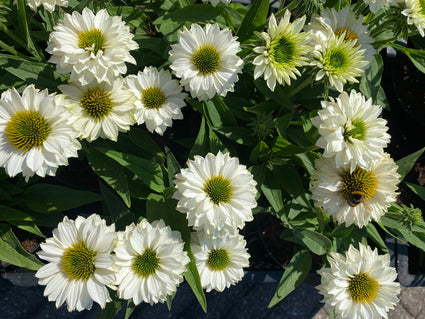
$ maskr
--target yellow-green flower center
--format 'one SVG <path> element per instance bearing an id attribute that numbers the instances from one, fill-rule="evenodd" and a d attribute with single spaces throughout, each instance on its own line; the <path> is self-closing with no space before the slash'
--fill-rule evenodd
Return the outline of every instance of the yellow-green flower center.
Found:
<path id="1" fill-rule="evenodd" d="M 348 289 L 350 293 L 352 300 L 357 303 L 363 303 L 361 304 L 369 303 L 375 299 L 379 290 L 379 284 L 376 280 L 372 278 L 366 273 L 363 273 L 356 275 L 350 279 Z"/>
<path id="2" fill-rule="evenodd" d="M 278 64 L 285 64 L 289 63 L 293 60 L 294 56 L 295 48 L 294 43 L 287 39 L 283 37 L 278 40 L 273 41 L 271 44 L 270 54 Z"/>
<path id="3" fill-rule="evenodd" d="M 40 147 L 47 138 L 51 132 L 51 129 L 48 121 L 37 111 L 21 111 L 15 113 L 8 122 L 6 126 L 5 133 L 11 145 L 26 152 L 34 147 Z"/>
<path id="4" fill-rule="evenodd" d="M 146 278 L 153 274 L 158 270 L 160 266 L 159 267 L 160 258 L 158 258 L 156 252 L 150 248 L 146 248 L 142 255 L 139 255 L 135 257 L 133 261 L 132 268 L 133 272 L 141 277 Z"/>
<path id="5" fill-rule="evenodd" d="M 366 200 L 370 200 L 376 192 L 377 188 L 377 179 L 373 172 L 357 167 L 351 174 L 350 171 L 346 171 L 342 174 L 341 178 L 343 182 L 343 187 L 341 191 L 342 195 L 347 201 L 350 206 L 355 206 Z"/>
<path id="6" fill-rule="evenodd" d="M 61 263 L 63 272 L 70 278 L 73 280 L 79 280 L 86 281 L 93 275 L 95 270 L 94 259 L 96 255 L 95 251 L 89 249 L 83 241 L 78 242 L 73 244 L 72 247 L 67 249 L 63 255 Z"/>
<path id="7" fill-rule="evenodd" d="M 331 50 L 325 58 L 325 64 L 328 69 L 332 71 L 338 71 L 344 68 L 348 62 L 346 56 L 342 50 L 338 49 L 333 49 L 335 50 Z"/>
<path id="8" fill-rule="evenodd" d="M 99 50 L 104 50 L 105 41 L 105 37 L 104 36 L 100 30 L 96 28 L 93 29 L 79 32 L 78 37 L 78 46 L 83 49 L 87 49 L 87 47 L 89 51 L 93 51 L 95 55 L 96 55 Z"/>
<path id="9" fill-rule="evenodd" d="M 366 135 L 366 127 L 364 123 L 361 119 L 357 119 L 353 121 L 352 121 L 351 125 L 347 125 L 344 127 L 344 131 L 343 135 L 345 141 L 350 143 L 352 142 L 351 138 L 363 141 L 365 139 Z"/>
<path id="10" fill-rule="evenodd" d="M 424 17 L 425 15 L 425 0 L 419 0 L 419 11 Z"/>
<path id="11" fill-rule="evenodd" d="M 231 200 L 233 193 L 233 188 L 229 180 L 220 175 L 221 176 L 216 176 L 211 178 L 205 183 L 204 190 L 214 204 L 225 203 L 229 202 Z"/>
<path id="12" fill-rule="evenodd" d="M 220 271 L 225 269 L 230 263 L 230 259 L 227 250 L 223 249 L 213 249 L 209 254 L 208 256 L 207 263 L 208 268 L 215 271 Z"/>
<path id="13" fill-rule="evenodd" d="M 344 40 L 345 42 L 349 41 L 356 40 L 356 47 L 358 44 L 358 38 L 357 34 L 350 29 L 344 28 L 340 28 L 335 31 L 335 35 L 338 37 L 342 36 L 344 33 L 345 31 Z"/>
<path id="14" fill-rule="evenodd" d="M 109 115 L 114 106 L 113 100 L 111 97 L 111 92 L 105 90 L 104 88 L 94 87 L 95 88 L 90 88 L 84 93 L 80 103 L 86 114 L 95 119 L 98 120 L 102 119 L 108 115 Z"/>
<path id="15" fill-rule="evenodd" d="M 145 107 L 149 109 L 158 109 L 164 104 L 166 100 L 166 96 L 163 93 L 160 88 L 156 87 L 149 87 L 142 92 L 142 101 Z"/>
<path id="16" fill-rule="evenodd" d="M 192 58 L 192 61 L 195 67 L 201 74 L 205 75 L 217 72 L 219 68 L 221 60 L 220 59 L 220 53 L 212 46 L 207 45 L 198 49 L 194 54 Z"/>

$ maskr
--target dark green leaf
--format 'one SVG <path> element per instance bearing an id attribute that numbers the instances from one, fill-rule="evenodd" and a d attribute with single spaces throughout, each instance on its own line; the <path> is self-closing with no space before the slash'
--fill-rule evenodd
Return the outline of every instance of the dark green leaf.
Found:
<path id="1" fill-rule="evenodd" d="M 1 222 L 6 221 L 8 222 L 13 221 L 34 221 L 35 219 L 31 216 L 23 212 L 7 206 L 1 205 L 0 206 L 0 220 Z"/>
<path id="2" fill-rule="evenodd" d="M 383 63 L 382 58 L 379 54 L 375 54 L 374 58 L 371 62 L 369 67 L 366 70 L 363 76 L 361 77 L 359 89 L 367 98 L 371 98 L 376 104 L 379 91 L 381 87 L 381 79 L 383 71 Z"/>
<path id="3" fill-rule="evenodd" d="M 398 165 L 398 173 L 401 175 L 400 180 L 403 180 L 404 178 L 414 166 L 417 160 L 422 154 L 425 150 L 425 147 L 421 149 L 411 154 L 410 154 L 399 160 L 395 163 Z"/>
<path id="4" fill-rule="evenodd" d="M 252 4 L 249 10 L 245 16 L 236 34 L 238 37 L 240 42 L 244 41 L 251 37 L 254 31 L 262 31 L 263 26 L 266 24 L 268 11 L 269 10 L 270 2 L 269 0 L 255 0 Z"/>
<path id="5" fill-rule="evenodd" d="M 205 119 L 203 116 L 202 119 L 198 134 L 191 150 L 190 151 L 189 159 L 191 159 L 196 155 L 205 156 L 209 151 L 209 143 L 208 132 Z"/>
<path id="6" fill-rule="evenodd" d="M 371 238 L 378 246 L 384 253 L 388 253 L 388 249 L 384 241 L 374 225 L 372 224 L 374 223 L 368 223 L 366 227 L 365 228 L 369 238 Z"/>
<path id="7" fill-rule="evenodd" d="M 279 135 L 275 140 L 274 144 L 272 145 L 272 149 L 274 153 L 274 155 L 286 157 L 301 153 L 303 153 L 309 151 L 309 149 L 307 148 L 302 147 L 294 145 Z"/>
<path id="8" fill-rule="evenodd" d="M 322 255 L 331 249 L 332 243 L 330 239 L 324 235 L 315 231 L 310 230 L 306 229 L 298 229 L 294 231 L 294 235 L 301 240 L 304 244 L 306 246 L 314 253 L 318 255 Z"/>
<path id="9" fill-rule="evenodd" d="M 404 183 L 417 195 L 422 199 L 425 200 L 425 187 L 415 184 L 407 182 Z"/>
<path id="10" fill-rule="evenodd" d="M 418 69 L 419 70 L 423 73 L 425 73 L 425 52 L 421 50 L 417 50 L 412 48 L 408 48 L 395 43 L 393 43 L 389 44 L 406 55 Z"/>
<path id="11" fill-rule="evenodd" d="M 165 151 L 167 159 L 166 161 L 167 165 L 168 173 L 168 179 L 169 185 L 170 187 L 174 185 L 173 181 L 176 174 L 179 173 L 181 168 L 178 162 L 173 154 L 170 149 L 166 146 L 165 147 Z"/>

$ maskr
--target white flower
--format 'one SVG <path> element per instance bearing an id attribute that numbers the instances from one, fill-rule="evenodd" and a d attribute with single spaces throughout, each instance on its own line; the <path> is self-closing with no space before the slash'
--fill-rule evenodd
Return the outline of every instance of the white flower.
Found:
<path id="1" fill-rule="evenodd" d="M 43 7 L 48 11 L 52 13 L 55 9 L 56 4 L 57 6 L 68 7 L 68 0 L 27 0 L 28 5 L 33 11 L 37 11 L 37 7 L 41 6 L 39 5 L 43 5 Z"/>
<path id="2" fill-rule="evenodd" d="M 81 138 L 87 139 L 90 142 L 100 137 L 116 141 L 118 136 L 118 132 L 124 132 L 128 131 L 131 125 L 135 123 L 134 114 L 135 107 L 133 94 L 128 89 L 124 87 L 122 78 L 118 77 L 113 81 L 112 85 L 105 82 L 99 83 L 95 80 L 86 85 L 82 85 L 78 82 L 74 82 L 67 85 L 60 85 L 59 88 L 66 96 L 66 105 L 71 112 L 70 121 L 79 133 Z"/>
<path id="3" fill-rule="evenodd" d="M 54 176 L 59 165 L 68 165 L 68 157 L 78 157 L 78 150 L 82 147 L 77 139 L 77 134 L 68 121 L 68 114 L 64 105 L 63 98 L 59 95 L 49 95 L 47 89 L 42 91 L 36 90 L 33 84 L 24 89 L 21 97 L 14 87 L 2 93 L 0 100 L 0 166 L 4 167 L 7 174 L 12 177 L 21 172 L 27 182 L 35 173 L 43 178 L 46 174 Z"/>
<path id="4" fill-rule="evenodd" d="M 352 90 L 350 95 L 343 91 L 335 100 L 331 96 L 329 101 L 321 101 L 322 108 L 316 117 L 311 119 L 312 123 L 317 127 L 321 136 L 315 144 L 324 149 L 323 157 L 334 157 L 336 166 L 349 165 L 352 172 L 358 166 L 367 170 L 373 163 L 380 160 L 384 149 L 390 140 L 390 136 L 387 132 L 386 120 L 378 118 L 382 111 L 380 106 L 372 104 L 372 99 L 366 100 L 362 94 Z"/>
<path id="5" fill-rule="evenodd" d="M 404 0 L 406 9 L 404 9 L 401 13 L 407 17 L 407 23 L 410 25 L 415 25 L 421 36 L 424 37 L 425 35 L 424 31 L 425 25 L 425 4 L 423 1 L 417 0 Z"/>
<path id="6" fill-rule="evenodd" d="M 37 271 L 36 276 L 40 285 L 47 285 L 43 295 L 48 296 L 48 301 L 56 301 L 57 309 L 66 301 L 68 311 L 90 309 L 95 300 L 103 309 L 107 302 L 111 301 L 107 287 L 114 288 L 113 284 L 115 281 L 114 260 L 111 254 L 116 238 L 115 225 L 106 226 L 105 220 L 101 219 L 99 215 L 94 214 L 86 218 L 78 216 L 75 221 L 64 217 L 63 221 L 53 231 L 53 237 L 46 239 L 45 243 L 40 244 L 42 251 L 37 253 L 39 257 L 49 262 Z"/>
<path id="7" fill-rule="evenodd" d="M 301 31 L 304 26 L 306 17 L 304 16 L 290 23 L 291 12 L 287 10 L 278 25 L 273 13 L 269 18 L 268 33 L 264 32 L 259 34 L 265 41 L 265 46 L 259 46 L 254 48 L 254 52 L 260 54 L 252 61 L 255 66 L 254 73 L 254 79 L 258 78 L 264 74 L 264 78 L 267 82 L 268 87 L 274 92 L 276 81 L 281 85 L 285 83 L 291 85 L 291 78 L 295 79 L 301 74 L 298 68 L 308 64 L 307 54 L 312 48 L 308 45 L 309 35 Z"/>
<path id="8" fill-rule="evenodd" d="M 350 172 L 350 164 L 344 165 L 336 168 L 334 158 L 320 158 L 315 161 L 315 170 L 311 177 L 312 181 L 311 186 L 312 197 L 318 205 L 322 207 L 326 215 L 332 216 L 339 223 L 345 223 L 346 227 L 354 223 L 361 228 L 366 225 L 372 220 L 378 221 L 387 210 L 391 203 L 395 201 L 397 195 L 396 191 L 400 176 L 397 172 L 397 166 L 387 153 L 380 156 L 380 160 L 376 162 L 367 170 L 358 167 L 352 172 Z"/>
<path id="9" fill-rule="evenodd" d="M 137 305 L 143 301 L 151 304 L 165 301 L 167 296 L 172 294 L 176 291 L 178 286 L 183 280 L 183 274 L 186 270 L 185 266 L 190 260 L 183 248 L 184 244 L 178 231 L 172 231 L 170 227 L 165 225 L 163 220 L 155 221 L 150 224 L 145 218 L 137 225 L 132 224 L 127 226 L 125 232 L 118 233 L 118 243 L 115 249 L 116 258 L 118 293 L 119 297 L 125 299 L 132 299 L 134 304 Z"/>
<path id="10" fill-rule="evenodd" d="M 365 3 L 369 5 L 369 7 L 370 11 L 374 13 L 374 14 L 382 8 L 384 7 L 388 7 L 393 1 L 397 1 L 395 0 L 364 0 Z"/>
<path id="11" fill-rule="evenodd" d="M 369 37 L 368 25 L 363 25 L 364 17 L 362 16 L 357 17 L 350 9 L 348 5 L 337 11 L 333 8 L 327 8 L 321 12 L 320 16 L 316 15 L 312 17 L 311 21 L 305 29 L 313 34 L 311 45 L 320 45 L 319 37 L 325 42 L 329 29 L 337 36 L 341 36 L 344 35 L 344 40 L 355 40 L 357 45 L 366 50 L 364 53 L 364 60 L 371 62 L 376 52 L 373 46 L 374 40 L 370 35 Z"/>
<path id="12" fill-rule="evenodd" d="M 247 251 L 246 242 L 241 234 L 214 236 L 208 235 L 201 231 L 201 232 L 192 233 L 191 242 L 191 248 L 195 258 L 202 286 L 208 292 L 214 289 L 220 292 L 241 280 L 244 275 L 243 268 L 249 267 L 249 260 L 250 256 Z"/>
<path id="13" fill-rule="evenodd" d="M 208 2 L 215 7 L 216 6 L 221 2 L 226 5 L 227 5 L 232 1 L 230 0 L 202 0 L 203 3 L 208 3 Z"/>
<path id="14" fill-rule="evenodd" d="M 238 81 L 238 73 L 242 73 L 243 61 L 236 54 L 241 50 L 240 45 L 229 29 L 220 30 L 218 24 L 208 24 L 203 28 L 197 24 L 192 24 L 189 31 L 185 26 L 183 30 L 178 32 L 178 43 L 171 46 L 172 48 L 169 53 L 172 64 L 170 66 L 176 76 L 181 78 L 181 84 L 184 85 L 186 90 L 189 90 L 193 98 L 197 98 L 201 101 L 213 98 L 216 93 L 224 97 L 228 91 L 233 92 L 235 82 Z"/>
<path id="15" fill-rule="evenodd" d="M 395 281 L 397 274 L 396 270 L 390 266 L 390 256 L 387 254 L 379 256 L 376 248 L 372 251 L 370 247 L 359 243 L 359 250 L 355 248 L 351 244 L 345 255 L 334 252 L 329 252 L 328 259 L 331 268 L 323 268 L 317 272 L 322 276 L 322 283 L 317 287 L 319 291 L 324 297 L 324 301 L 327 307 L 334 309 L 338 319 L 363 319 L 367 318 L 371 319 L 388 318 L 387 312 L 395 306 L 399 300 L 397 296 L 400 292 L 400 284 Z"/>
<path id="16" fill-rule="evenodd" d="M 150 132 L 154 131 L 161 135 L 165 132 L 166 128 L 172 126 L 172 120 L 177 119 L 183 119 L 181 108 L 185 106 L 184 98 L 188 95 L 185 93 L 181 93 L 182 89 L 177 80 L 172 80 L 171 75 L 168 71 L 162 70 L 158 71 L 155 67 L 145 67 L 142 73 L 139 71 L 137 75 L 129 75 L 126 79 L 127 86 L 137 99 L 135 102 L 135 118 L 138 124 L 146 123 L 146 127 Z"/>
<path id="17" fill-rule="evenodd" d="M 216 156 L 208 152 L 205 158 L 196 155 L 193 160 L 189 160 L 187 163 L 188 168 L 182 169 L 176 176 L 174 181 L 178 190 L 172 196 L 178 200 L 177 209 L 181 212 L 186 214 L 189 226 L 193 226 L 195 230 L 203 230 L 210 234 L 217 230 L 242 228 L 246 221 L 251 221 L 253 218 L 251 210 L 257 205 L 255 198 L 256 194 L 256 183 L 251 173 L 250 174 L 244 165 L 239 165 L 239 159 L 230 157 L 228 153 L 223 154 L 220 151 Z"/>
<path id="18" fill-rule="evenodd" d="M 315 61 L 311 62 L 311 65 L 315 66 L 318 70 L 315 78 L 317 82 L 323 78 L 332 87 L 336 88 L 339 92 L 343 92 L 343 87 L 346 82 L 352 83 L 356 83 L 359 81 L 355 78 L 360 76 L 364 72 L 364 68 L 368 65 L 368 61 L 364 60 L 364 54 L 366 50 L 358 46 L 357 45 L 357 40 L 345 40 L 345 36 L 337 36 L 329 29 L 325 40 L 319 38 L 320 46 L 316 46 L 315 50 L 311 54 Z"/>
<path id="19" fill-rule="evenodd" d="M 71 73 L 70 81 L 80 81 L 83 86 L 94 79 L 111 83 L 113 78 L 125 73 L 127 70 L 125 62 L 136 64 L 135 60 L 128 51 L 138 49 L 138 44 L 132 40 L 133 36 L 124 22 L 121 17 L 115 16 L 110 17 L 105 8 L 101 10 L 95 15 L 89 8 L 84 8 L 81 14 L 77 12 L 71 14 L 65 14 L 63 22 L 55 26 L 49 37 L 49 43 L 46 51 L 52 55 L 49 61 L 57 65 L 58 72 L 65 73 Z"/>

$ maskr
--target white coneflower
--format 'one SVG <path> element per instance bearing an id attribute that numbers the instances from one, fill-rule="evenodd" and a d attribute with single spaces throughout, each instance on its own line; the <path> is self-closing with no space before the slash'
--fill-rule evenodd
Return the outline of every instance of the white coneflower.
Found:
<path id="1" fill-rule="evenodd" d="M 353 83 L 359 82 L 356 78 L 360 76 L 364 71 L 364 69 L 368 63 L 364 58 L 365 49 L 361 49 L 361 47 L 357 46 L 357 40 L 345 40 L 345 32 L 341 36 L 337 36 L 330 30 L 329 30 L 325 40 L 319 38 L 320 46 L 316 46 L 315 50 L 311 54 L 314 60 L 311 64 L 313 66 L 318 70 L 315 79 L 318 81 L 323 79 L 332 87 L 336 88 L 339 92 L 343 92 L 343 87 L 346 82 Z"/>
<path id="2" fill-rule="evenodd" d="M 46 175 L 55 175 L 58 165 L 68 165 L 68 157 L 78 157 L 77 151 L 82 147 L 77 139 L 78 135 L 68 122 L 69 115 L 64 105 L 63 98 L 59 95 L 49 95 L 47 90 L 40 91 L 31 85 L 24 89 L 22 96 L 13 88 L 2 93 L 0 100 L 0 166 L 4 167 L 7 174 L 12 177 L 22 172 L 27 182 L 32 175 L 36 174 L 42 177 Z"/>
<path id="3" fill-rule="evenodd" d="M 358 167 L 352 172 L 350 163 L 336 168 L 334 158 L 320 158 L 315 161 L 315 170 L 311 177 L 312 181 L 311 186 L 312 197 L 318 205 L 322 207 L 325 214 L 331 216 L 339 223 L 344 223 L 347 227 L 354 223 L 361 228 L 373 220 L 378 221 L 387 210 L 391 203 L 395 201 L 397 194 L 397 186 L 400 176 L 397 172 L 397 166 L 388 154 L 384 153 L 379 160 L 372 165 L 368 170 Z"/>
<path id="4" fill-rule="evenodd" d="M 187 162 L 188 168 L 182 169 L 176 176 L 174 181 L 178 190 L 172 196 L 178 200 L 177 209 L 181 212 L 186 214 L 188 220 L 189 226 L 193 226 L 194 230 L 204 230 L 211 235 L 216 230 L 242 228 L 246 221 L 250 221 L 253 219 L 252 210 L 257 204 L 255 199 L 256 193 L 256 183 L 251 174 L 244 165 L 240 165 L 238 158 L 230 157 L 228 153 L 224 154 L 220 152 L 216 155 L 208 153 L 205 158 L 197 156 Z"/>
<path id="5" fill-rule="evenodd" d="M 33 11 L 37 11 L 37 7 L 41 6 L 42 5 L 47 11 L 52 12 L 55 10 L 55 6 L 69 7 L 68 6 L 68 0 L 27 0 L 28 5 Z"/>
<path id="6" fill-rule="evenodd" d="M 407 23 L 410 25 L 415 25 L 421 36 L 424 37 L 425 33 L 424 34 L 425 22 L 425 3 L 424 1 L 416 0 L 405 0 L 404 6 L 407 8 L 402 11 L 402 14 L 406 16 L 407 18 Z"/>
<path id="7" fill-rule="evenodd" d="M 71 114 L 70 121 L 79 133 L 81 138 L 93 141 L 99 137 L 117 141 L 118 133 L 128 131 L 131 125 L 135 124 L 134 113 L 135 108 L 133 95 L 123 84 L 123 80 L 119 77 L 114 79 L 111 85 L 105 82 L 99 83 L 95 80 L 86 85 L 82 85 L 78 82 L 74 82 L 67 85 L 60 85 L 59 88 L 66 96 L 66 105 Z"/>
<path id="8" fill-rule="evenodd" d="M 118 296 L 124 299 L 131 299 L 136 306 L 143 301 L 151 304 L 165 301 L 167 296 L 172 294 L 176 291 L 178 286 L 183 280 L 183 274 L 186 270 L 186 265 L 190 260 L 183 248 L 184 248 L 184 243 L 179 232 L 174 231 L 161 220 L 150 223 L 144 218 L 139 224 L 127 226 L 125 232 L 118 233 L 118 242 L 115 249 L 117 274 Z"/>
<path id="9" fill-rule="evenodd" d="M 400 284 L 396 282 L 397 274 L 396 270 L 390 266 L 390 257 L 388 254 L 382 255 L 378 255 L 377 249 L 372 250 L 371 248 L 360 243 L 358 251 L 352 244 L 344 255 L 334 252 L 329 252 L 328 259 L 331 268 L 323 268 L 317 272 L 322 276 L 322 283 L 317 287 L 324 298 L 327 307 L 335 310 L 338 319 L 360 319 L 369 318 L 371 319 L 388 318 L 388 310 L 393 309 L 399 300 L 397 296 L 400 292 Z"/>
<path id="10" fill-rule="evenodd" d="M 264 78 L 267 82 L 268 87 L 274 92 L 276 81 L 280 84 L 291 84 L 291 79 L 295 79 L 301 75 L 299 68 L 308 64 L 309 59 L 305 56 L 312 49 L 308 44 L 309 38 L 309 34 L 302 32 L 306 17 L 304 16 L 290 23 L 291 12 L 287 10 L 278 25 L 273 13 L 269 18 L 268 33 L 264 32 L 259 35 L 265 40 L 265 46 L 259 46 L 254 48 L 254 52 L 260 54 L 252 61 L 255 66 L 254 73 L 255 80 L 264 74 Z"/>
<path id="11" fill-rule="evenodd" d="M 129 75 L 126 79 L 127 86 L 136 98 L 135 105 L 135 118 L 138 124 L 146 123 L 146 127 L 150 132 L 154 131 L 162 136 L 166 129 L 172 126 L 172 120 L 184 118 L 180 109 L 186 105 L 184 100 L 187 94 L 182 92 L 182 89 L 177 80 L 172 80 L 170 72 L 163 70 L 158 71 L 155 67 L 145 67 L 142 73 L 139 71 L 137 75 Z"/>
<path id="12" fill-rule="evenodd" d="M 136 64 L 135 60 L 128 51 L 138 49 L 138 44 L 132 40 L 133 35 L 120 17 L 116 16 L 110 17 L 105 8 L 94 14 L 89 8 L 84 8 L 81 14 L 75 11 L 71 14 L 65 14 L 63 22 L 55 26 L 49 37 L 49 43 L 46 51 L 52 55 L 49 61 L 57 65 L 58 72 L 65 73 L 71 73 L 70 81 L 78 81 L 83 85 L 85 85 L 93 80 L 111 82 L 113 78 L 127 72 L 126 62 Z"/>
<path id="13" fill-rule="evenodd" d="M 323 157 L 334 157 L 336 166 L 346 165 L 349 164 L 351 172 L 358 166 L 362 168 L 367 169 L 375 162 L 380 160 L 384 149 L 390 140 L 390 136 L 387 132 L 388 128 L 386 125 L 387 121 L 379 117 L 382 111 L 382 107 L 377 105 L 372 105 L 372 99 L 366 100 L 362 94 L 352 90 L 350 95 L 343 91 L 335 100 L 331 96 L 330 101 L 321 101 L 322 108 L 316 117 L 311 119 L 312 123 L 317 127 L 321 136 L 317 141 L 316 145 L 324 149 Z"/>
<path id="14" fill-rule="evenodd" d="M 201 101 L 213 98 L 216 94 L 224 96 L 230 91 L 233 92 L 235 82 L 238 81 L 238 73 L 242 73 L 243 61 L 236 54 L 241 50 L 240 45 L 229 29 L 220 30 L 218 24 L 208 24 L 203 28 L 197 24 L 192 24 L 189 31 L 185 26 L 183 30 L 178 32 L 178 43 L 171 46 L 172 48 L 169 53 L 172 64 L 170 66 L 176 76 L 181 78 L 181 83 L 190 93 L 193 98 L 197 98 Z"/>
<path id="15" fill-rule="evenodd" d="M 400 0 L 362 0 L 367 4 L 368 4 L 370 11 L 374 13 L 375 15 L 381 8 L 388 7 L 393 2 L 398 1 Z"/>
<path id="16" fill-rule="evenodd" d="M 208 292 L 215 290 L 221 292 L 225 289 L 238 282 L 243 278 L 244 274 L 243 268 L 249 267 L 249 260 L 250 256 L 247 252 L 246 243 L 242 235 L 236 234 L 233 235 L 227 234 L 216 236 L 211 236 L 201 231 L 192 234 L 191 248 L 195 258 L 202 286 Z"/>
<path id="17" fill-rule="evenodd" d="M 355 40 L 357 45 L 366 50 L 364 53 L 364 59 L 370 63 L 377 51 L 373 48 L 374 39 L 369 35 L 368 26 L 363 24 L 364 18 L 363 16 L 356 17 L 356 15 L 351 11 L 350 6 L 347 5 L 337 12 L 334 8 L 323 10 L 320 15 L 314 15 L 305 30 L 313 34 L 311 45 L 320 45 L 319 38 L 326 42 L 329 29 L 338 37 L 344 35 L 344 40 L 348 41 Z"/>
<path id="18" fill-rule="evenodd" d="M 42 250 L 37 253 L 39 257 L 49 262 L 37 271 L 36 276 L 40 285 L 46 285 L 44 295 L 48 297 L 48 301 L 56 301 L 57 309 L 66 301 L 68 311 L 90 309 L 95 300 L 103 309 L 107 302 L 111 301 L 107 287 L 114 288 L 115 276 L 115 271 L 113 270 L 114 260 L 111 254 L 116 238 L 114 225 L 106 226 L 105 220 L 101 219 L 99 215 L 94 214 L 86 218 L 78 216 L 76 220 L 69 220 L 66 216 L 53 232 L 53 237 L 46 239 L 45 243 L 39 244 Z"/>

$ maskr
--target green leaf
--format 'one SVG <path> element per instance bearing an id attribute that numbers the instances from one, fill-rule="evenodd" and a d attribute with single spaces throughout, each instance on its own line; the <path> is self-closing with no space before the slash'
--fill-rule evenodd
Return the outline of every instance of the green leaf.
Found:
<path id="1" fill-rule="evenodd" d="M 149 133 L 148 134 L 145 130 L 135 127 L 133 127 L 128 134 L 129 136 L 131 141 L 136 145 L 149 154 L 153 155 L 162 153 L 161 150 L 157 144 L 152 138 Z"/>
<path id="2" fill-rule="evenodd" d="M 286 157 L 301 153 L 303 153 L 309 151 L 309 149 L 307 148 L 302 147 L 294 145 L 284 138 L 280 136 L 277 136 L 275 140 L 273 146 L 272 144 L 272 149 L 274 153 L 275 154 L 273 155 Z"/>
<path id="3" fill-rule="evenodd" d="M 324 235 L 315 231 L 310 230 L 306 229 L 296 229 L 293 233 L 297 238 L 301 240 L 303 244 L 309 248 L 312 252 L 318 255 L 322 255 L 331 249 L 332 243 L 330 239 Z"/>
<path id="4" fill-rule="evenodd" d="M 127 181 L 127 177 L 122 166 L 104 154 L 100 152 L 93 147 L 89 144 L 87 144 L 87 158 L 90 165 L 95 173 L 99 176 L 110 186 L 116 191 L 123 200 L 127 206 L 127 207 L 131 207 L 131 201 L 129 187 Z"/>
<path id="5" fill-rule="evenodd" d="M 411 154 L 410 154 L 399 160 L 395 163 L 398 165 L 398 173 L 401 175 L 400 180 L 402 181 L 409 172 L 413 167 L 415 164 L 417 160 L 422 154 L 425 150 L 425 147 L 421 149 Z"/>
<path id="6" fill-rule="evenodd" d="M 107 303 L 105 308 L 104 309 L 100 309 L 96 316 L 96 319 L 113 319 L 118 313 L 124 305 L 126 301 L 118 298 L 115 291 L 110 294 L 111 296 L 112 301 Z"/>
<path id="7" fill-rule="evenodd" d="M 191 23 L 200 22 L 204 22 L 215 21 L 222 13 L 222 9 L 219 7 L 214 7 L 208 4 L 193 4 L 171 12 L 161 16 L 153 22 L 156 24 L 166 24 L 172 22 L 193 22 Z"/>
<path id="8" fill-rule="evenodd" d="M 26 189 L 23 195 L 23 199 L 28 208 L 36 212 L 51 212 L 62 211 L 82 206 L 83 205 L 95 202 L 100 200 L 100 196 L 97 194 L 92 192 L 77 190 L 67 187 L 49 184 L 38 183 L 33 185 Z"/>
<path id="9" fill-rule="evenodd" d="M 292 118 L 293 113 L 289 113 L 282 116 L 275 118 L 275 122 L 277 131 L 280 137 L 286 138 L 286 131 L 289 125 L 289 123 Z"/>
<path id="10" fill-rule="evenodd" d="M 270 148 L 264 141 L 260 140 L 251 152 L 250 157 L 250 161 L 254 162 L 261 161 L 265 161 L 268 157 L 271 152 L 271 150 Z"/>
<path id="11" fill-rule="evenodd" d="M 422 186 L 408 182 L 405 182 L 406 185 L 417 195 L 422 199 L 425 200 L 425 187 L 423 186 Z"/>
<path id="12" fill-rule="evenodd" d="M 417 68 L 419 70 L 423 73 L 425 73 L 425 52 L 421 50 L 417 50 L 412 48 L 408 48 L 397 44 L 395 43 L 390 43 L 391 46 L 405 54 L 412 62 Z"/>
<path id="13" fill-rule="evenodd" d="M 290 194 L 295 197 L 305 194 L 305 190 L 303 185 L 301 176 L 295 168 L 291 165 L 282 165 L 275 167 L 274 171 L 279 177 L 278 181 L 286 191 Z"/>
<path id="14" fill-rule="evenodd" d="M 128 299 L 127 306 L 124 319 L 128 319 L 130 317 L 134 310 L 136 306 L 134 304 L 130 299 L 129 301 Z"/>
<path id="15" fill-rule="evenodd" d="M 34 221 L 33 217 L 23 212 L 7 206 L 1 205 L 0 206 L 0 222 L 4 222 L 4 221 L 8 222 L 13 221 Z"/>
<path id="16" fill-rule="evenodd" d="M 246 145 L 252 145 L 255 141 L 255 139 L 253 135 L 251 130 L 245 127 L 235 126 L 222 126 L 216 131 L 239 144 Z"/>
<path id="17" fill-rule="evenodd" d="M 270 4 L 270 0 L 254 0 L 250 8 L 242 22 L 236 34 L 238 37 L 240 42 L 244 41 L 251 37 L 254 31 L 261 31 L 267 20 L 267 16 Z"/>
<path id="18" fill-rule="evenodd" d="M 280 281 L 273 297 L 268 306 L 268 309 L 272 307 L 282 300 L 305 280 L 309 272 L 311 267 L 312 259 L 310 253 L 306 250 L 300 250 L 292 257 Z"/>
<path id="19" fill-rule="evenodd" d="M 169 185 L 170 187 L 174 185 L 174 181 L 173 181 L 176 174 L 179 173 L 181 168 L 180 165 L 171 151 L 166 145 L 165 147 L 165 151 L 167 159 L 166 160 L 168 172 L 168 179 Z"/>
<path id="20" fill-rule="evenodd" d="M 16 227 L 36 235 L 41 237 L 44 238 L 46 237 L 41 231 L 37 225 L 38 224 L 38 220 L 37 222 L 31 221 L 10 221 L 9 223 Z"/>
<path id="21" fill-rule="evenodd" d="M 40 261 L 33 255 L 28 253 L 20 244 L 18 240 L 9 226 L 4 224 L 0 224 L 4 226 L 1 227 L 0 246 L 0 259 L 6 262 L 17 266 L 26 268 L 32 270 L 37 270 L 43 266 L 44 264 Z"/>
<path id="22" fill-rule="evenodd" d="M 384 241 L 374 225 L 372 224 L 374 223 L 368 223 L 365 229 L 368 235 L 368 237 L 372 239 L 384 253 L 388 253 L 388 249 Z"/>
<path id="23" fill-rule="evenodd" d="M 362 93 L 368 98 L 372 98 L 375 104 L 377 102 L 378 95 L 381 87 L 381 79 L 383 71 L 383 62 L 382 58 L 379 54 L 375 54 L 375 56 L 361 78 L 359 88 Z"/>
<path id="24" fill-rule="evenodd" d="M 236 126 L 237 123 L 232 113 L 228 107 L 224 102 L 222 98 L 217 95 L 214 98 L 205 102 L 205 111 L 207 116 L 211 123 L 214 128 L 219 128 L 223 126 Z"/>
<path id="25" fill-rule="evenodd" d="M 196 155 L 205 156 L 209 151 L 209 143 L 208 132 L 206 124 L 205 117 L 202 117 L 201 123 L 198 134 L 196 138 L 193 146 L 191 150 L 190 151 L 189 159 L 193 158 L 195 154 Z"/>
<path id="26" fill-rule="evenodd" d="M 130 171 L 137 175 L 142 182 L 153 190 L 157 192 L 161 192 L 165 189 L 164 185 L 162 169 L 158 162 L 153 158 L 149 160 L 138 157 L 134 155 L 105 149 L 100 147 L 97 147 L 98 150 L 111 158 Z"/>

